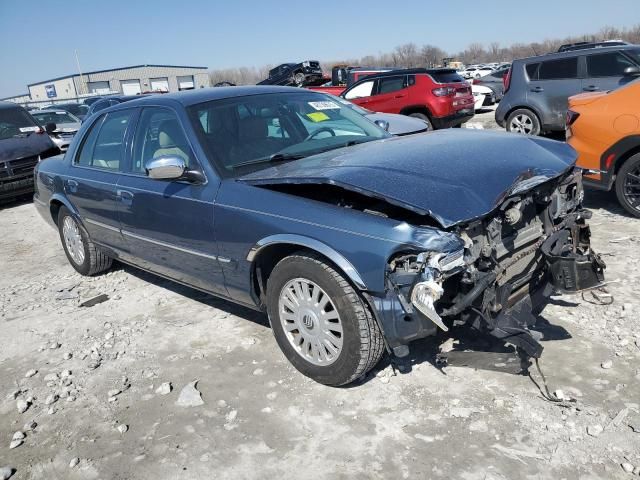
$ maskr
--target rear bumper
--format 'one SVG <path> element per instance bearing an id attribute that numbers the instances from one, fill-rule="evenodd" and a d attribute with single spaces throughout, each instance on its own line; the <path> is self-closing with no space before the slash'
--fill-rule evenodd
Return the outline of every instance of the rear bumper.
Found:
<path id="1" fill-rule="evenodd" d="M 474 115 L 473 105 L 471 108 L 467 109 L 460 110 L 453 114 L 448 116 L 440 117 L 436 117 L 432 118 L 432 122 L 435 129 L 441 129 L 453 127 L 460 125 L 466 122 L 471 119 Z"/>

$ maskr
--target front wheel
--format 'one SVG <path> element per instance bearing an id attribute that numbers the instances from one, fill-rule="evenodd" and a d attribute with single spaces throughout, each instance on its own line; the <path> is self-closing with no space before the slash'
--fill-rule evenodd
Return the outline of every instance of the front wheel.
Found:
<path id="1" fill-rule="evenodd" d="M 636 154 L 629 158 L 618 172 L 615 183 L 615 188 L 617 199 L 626 211 L 635 216 L 640 218 L 640 154 Z"/>
<path id="2" fill-rule="evenodd" d="M 76 271 L 82 275 L 89 276 L 95 275 L 109 269 L 112 263 L 112 258 L 107 255 L 97 246 L 91 241 L 87 232 L 66 207 L 61 207 L 58 214 L 58 224 L 59 232 L 65 253 L 69 262 Z"/>
<path id="3" fill-rule="evenodd" d="M 267 301 L 269 320 L 278 345 L 295 368 L 305 375 L 322 384 L 337 386 L 348 384 L 367 372 L 377 364 L 384 351 L 383 338 L 376 322 L 362 298 L 341 274 L 320 257 L 305 253 L 286 257 L 276 265 L 268 280 L 267 289 Z"/>
<path id="4" fill-rule="evenodd" d="M 528 109 L 517 109 L 508 116 L 506 126 L 507 131 L 512 132 L 536 136 L 541 133 L 540 122 L 536 114 Z"/>
<path id="5" fill-rule="evenodd" d="M 427 130 L 434 130 L 433 124 L 432 123 L 427 115 L 423 113 L 415 112 L 417 113 L 412 113 L 407 116 L 420 119 L 427 123 Z"/>

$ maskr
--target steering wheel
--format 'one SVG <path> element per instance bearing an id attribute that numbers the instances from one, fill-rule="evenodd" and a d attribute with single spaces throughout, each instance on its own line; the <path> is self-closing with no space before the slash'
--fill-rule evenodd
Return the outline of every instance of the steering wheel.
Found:
<path id="1" fill-rule="evenodd" d="M 317 135 L 322 132 L 329 132 L 334 138 L 336 135 L 335 131 L 330 127 L 322 127 L 309 134 L 304 140 L 305 142 L 310 140 L 314 138 Z"/>

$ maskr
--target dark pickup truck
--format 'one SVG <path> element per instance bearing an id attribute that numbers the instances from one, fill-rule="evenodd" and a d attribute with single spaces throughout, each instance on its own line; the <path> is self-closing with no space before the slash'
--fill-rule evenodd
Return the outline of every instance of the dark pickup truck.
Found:
<path id="1" fill-rule="evenodd" d="M 323 74 L 319 61 L 310 60 L 299 63 L 288 63 L 282 64 L 270 70 L 268 78 L 258 83 L 258 85 L 302 86 L 310 85 L 314 85 L 323 80 Z"/>

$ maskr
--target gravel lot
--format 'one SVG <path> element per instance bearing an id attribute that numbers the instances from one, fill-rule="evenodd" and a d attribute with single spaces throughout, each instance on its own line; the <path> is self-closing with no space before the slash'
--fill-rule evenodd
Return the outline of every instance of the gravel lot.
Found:
<path id="1" fill-rule="evenodd" d="M 15 479 L 78 479 L 343 478 L 396 478 L 499 479 L 530 478 L 578 479 L 630 478 L 640 473 L 640 301 L 636 291 L 640 282 L 640 221 L 625 216 L 610 195 L 588 191 L 587 206 L 593 209 L 593 243 L 607 263 L 608 292 L 613 296 L 560 296 L 543 313 L 545 351 L 540 363 L 551 391 L 566 399 L 560 403 L 545 400 L 542 380 L 534 366 L 530 377 L 517 374 L 521 365 L 511 349 L 459 331 L 412 345 L 411 356 L 394 370 L 386 358 L 373 373 L 349 388 L 334 389 L 315 384 L 295 371 L 281 354 L 263 316 L 128 267 L 116 267 L 105 276 L 82 278 L 67 264 L 57 233 L 41 220 L 28 200 L 0 206 L 0 248 L 3 253 L 0 274 L 0 466 L 15 469 Z M 441 369 L 434 364 L 439 345 L 449 352 L 449 365 Z M 493 111 L 478 115 L 471 124 L 492 128 Z M 110 299 L 92 307 L 80 307 L 81 302 L 104 292 Z M 196 380 L 198 393 L 183 388 Z"/>

